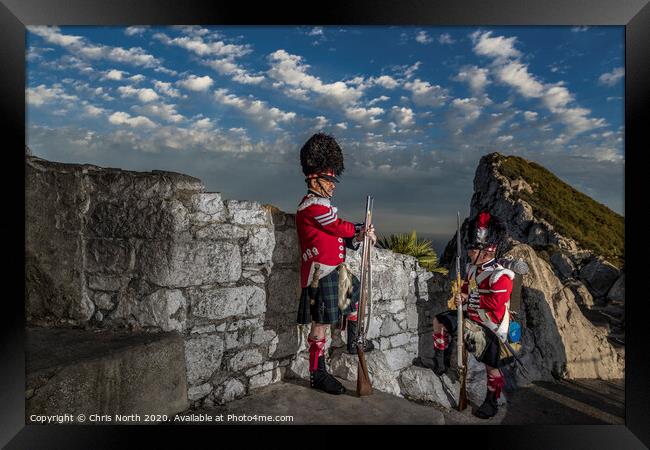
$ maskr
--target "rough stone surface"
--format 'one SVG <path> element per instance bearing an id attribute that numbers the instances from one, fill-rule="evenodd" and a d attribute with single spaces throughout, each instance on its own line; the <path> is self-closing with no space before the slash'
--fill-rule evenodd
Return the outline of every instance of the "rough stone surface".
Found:
<path id="1" fill-rule="evenodd" d="M 551 256 L 550 260 L 554 267 L 563 279 L 571 278 L 575 272 L 575 266 L 569 257 L 565 254 L 561 252 L 557 252 Z"/>
<path id="2" fill-rule="evenodd" d="M 187 380 L 189 385 L 195 385 L 208 380 L 216 370 L 220 368 L 224 347 L 223 339 L 216 335 L 208 335 L 185 340 L 185 354 L 187 369 Z"/>
<path id="3" fill-rule="evenodd" d="M 611 302 L 621 303 L 625 304 L 625 274 L 622 274 L 611 287 L 607 294 L 607 299 Z"/>
<path id="4" fill-rule="evenodd" d="M 26 422 L 31 414 L 56 415 L 66 413 L 75 415 L 80 414 L 175 414 L 187 408 L 189 404 L 182 337 L 174 333 L 146 334 L 133 334 L 107 331 L 100 333 L 75 329 L 61 329 L 27 328 L 26 333 L 25 359 L 26 365 L 26 389 L 33 392 L 25 404 Z"/>
<path id="5" fill-rule="evenodd" d="M 265 292 L 261 288 L 254 286 L 243 286 L 231 288 L 207 287 L 192 288 L 187 291 L 192 305 L 192 316 L 209 319 L 223 319 L 231 317 L 244 315 L 249 310 L 259 314 L 264 311 L 265 297 Z"/>
<path id="6" fill-rule="evenodd" d="M 580 277 L 595 296 L 602 297 L 606 296 L 608 292 L 620 275 L 620 271 L 613 265 L 601 259 L 594 259 L 586 265 L 580 270 Z"/>
<path id="7" fill-rule="evenodd" d="M 535 254 L 531 247 L 522 244 L 513 248 L 509 253 L 515 257 L 523 257 L 529 267 L 529 273 L 523 276 L 522 298 L 524 305 L 525 322 L 524 326 L 522 359 L 527 367 L 533 374 L 533 379 L 550 379 L 554 377 L 616 379 L 624 377 L 624 362 L 609 342 L 604 331 L 594 326 L 580 311 L 571 288 L 563 286 L 553 274 L 550 266 Z"/>
<path id="8" fill-rule="evenodd" d="M 164 331 L 169 331 L 173 330 L 184 331 L 186 327 L 186 311 L 187 309 L 186 300 L 183 294 L 180 290 L 172 289 L 160 289 L 150 294 L 139 300 L 134 300 L 125 297 L 117 306 L 110 316 L 113 319 L 121 319 L 125 320 L 133 318 L 142 326 L 158 327 Z"/>

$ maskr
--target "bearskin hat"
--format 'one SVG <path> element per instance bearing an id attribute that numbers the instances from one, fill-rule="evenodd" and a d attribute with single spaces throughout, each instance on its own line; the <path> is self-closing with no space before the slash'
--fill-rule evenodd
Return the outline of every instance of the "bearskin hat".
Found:
<path id="1" fill-rule="evenodd" d="M 337 182 L 339 181 L 336 177 L 342 174 L 344 167 L 342 150 L 336 141 L 332 136 L 322 133 L 317 133 L 310 137 L 300 150 L 300 160 L 303 172 L 308 179 L 321 177 Z"/>
<path id="2" fill-rule="evenodd" d="M 506 241 L 506 227 L 504 222 L 498 217 L 491 215 L 486 211 L 482 211 L 475 217 L 469 221 L 463 241 L 465 247 L 469 249 L 476 248 L 489 251 L 495 251 L 498 256 L 504 248 Z"/>

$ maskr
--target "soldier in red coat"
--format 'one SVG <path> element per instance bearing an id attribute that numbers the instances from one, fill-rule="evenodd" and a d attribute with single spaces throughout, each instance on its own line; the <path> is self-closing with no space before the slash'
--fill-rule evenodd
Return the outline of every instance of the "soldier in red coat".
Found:
<path id="1" fill-rule="evenodd" d="M 474 354 L 475 358 L 486 365 L 487 379 L 487 393 L 484 402 L 474 413 L 478 417 L 486 419 L 496 415 L 498 408 L 497 402 L 504 384 L 504 378 L 500 368 L 511 362 L 513 358 L 504 351 L 504 342 L 507 338 L 510 317 L 509 304 L 515 273 L 509 269 L 502 266 L 496 259 L 503 247 L 505 238 L 505 227 L 501 220 L 485 211 L 480 213 L 467 225 L 464 241 L 470 263 L 466 267 L 466 274 L 461 289 L 461 294 L 465 319 L 463 335 L 467 350 Z M 449 366 L 450 352 L 450 342 L 457 329 L 457 311 L 449 310 L 435 316 L 433 321 L 434 371 L 437 375 L 443 375 Z"/>
<path id="2" fill-rule="evenodd" d="M 301 165 L 306 178 L 308 192 L 300 202 L 296 216 L 296 226 L 301 248 L 301 293 L 297 322 L 301 324 L 311 323 L 311 329 L 308 337 L 310 382 L 311 387 L 333 394 L 345 393 L 345 388 L 326 369 L 323 349 L 326 343 L 326 329 L 333 324 L 342 323 L 347 329 L 347 352 L 356 354 L 356 310 L 359 297 L 359 280 L 347 271 L 345 263 L 347 249 L 358 250 L 366 231 L 362 224 L 357 224 L 341 219 L 331 201 L 338 179 L 344 168 L 342 151 L 334 138 L 322 133 L 317 133 L 306 142 L 300 152 Z M 338 291 L 340 278 L 352 280 L 350 289 L 345 292 Z M 376 238 L 372 225 L 367 231 L 374 245 Z M 375 346 L 368 340 L 364 349 L 369 352 Z M 347 297 L 343 303 L 340 296 Z M 341 309 L 340 304 L 346 305 Z"/>

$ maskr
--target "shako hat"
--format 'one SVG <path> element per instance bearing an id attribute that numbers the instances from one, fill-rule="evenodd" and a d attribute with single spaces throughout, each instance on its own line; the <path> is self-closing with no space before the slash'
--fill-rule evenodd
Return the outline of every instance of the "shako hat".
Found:
<path id="1" fill-rule="evenodd" d="M 478 215 L 469 222 L 464 240 L 465 246 L 469 249 L 479 249 L 489 251 L 494 251 L 498 254 L 505 244 L 506 232 L 506 228 L 504 222 L 499 218 L 486 211 L 481 211 Z"/>
<path id="2" fill-rule="evenodd" d="M 334 182 L 339 182 L 338 178 L 344 170 L 343 156 L 341 148 L 333 137 L 324 133 L 317 133 L 310 137 L 300 150 L 300 161 L 306 180 L 314 178 L 324 178 Z"/>

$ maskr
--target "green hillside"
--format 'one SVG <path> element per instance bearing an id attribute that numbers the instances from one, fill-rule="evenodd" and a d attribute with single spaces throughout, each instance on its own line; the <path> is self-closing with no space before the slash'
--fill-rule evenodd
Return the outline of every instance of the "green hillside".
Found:
<path id="1" fill-rule="evenodd" d="M 576 190 L 542 166 L 519 157 L 496 154 L 495 161 L 499 163 L 499 172 L 511 180 L 522 178 L 532 187 L 533 193 L 522 191 L 514 192 L 515 198 L 520 198 L 530 204 L 536 217 L 545 219 L 562 235 L 573 240 L 581 247 L 602 256 L 620 268 L 624 262 L 624 218 L 586 195 Z"/>

